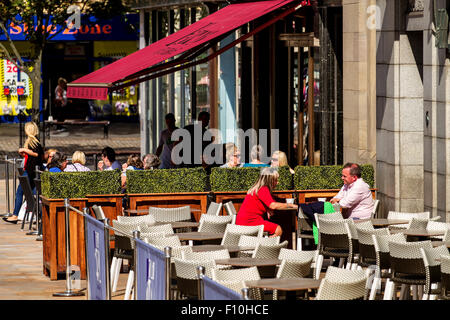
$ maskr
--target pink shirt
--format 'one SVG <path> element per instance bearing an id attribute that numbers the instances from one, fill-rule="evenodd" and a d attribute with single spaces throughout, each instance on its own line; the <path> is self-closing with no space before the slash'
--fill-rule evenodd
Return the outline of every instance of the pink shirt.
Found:
<path id="1" fill-rule="evenodd" d="M 373 210 L 374 203 L 373 199 L 372 194 L 367 183 L 366 183 L 360 178 L 353 183 L 349 185 L 344 184 L 344 185 L 339 192 L 334 198 L 342 199 L 338 202 L 342 208 L 347 208 L 347 215 L 343 218 L 360 218 L 358 219 L 370 218 Z"/>

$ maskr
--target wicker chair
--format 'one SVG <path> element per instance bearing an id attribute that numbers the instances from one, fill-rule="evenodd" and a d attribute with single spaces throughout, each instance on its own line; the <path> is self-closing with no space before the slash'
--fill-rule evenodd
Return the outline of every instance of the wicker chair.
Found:
<path id="1" fill-rule="evenodd" d="M 212 269 L 216 267 L 214 260 L 187 260 L 175 258 L 174 260 L 173 258 L 175 269 L 177 288 L 179 292 L 181 297 L 186 297 L 189 299 L 198 299 L 198 277 L 197 268 L 202 265 L 205 269 L 205 275 L 211 278 L 212 277 L 211 273 Z"/>
<path id="2" fill-rule="evenodd" d="M 228 269 L 222 269 L 216 268 L 212 269 L 212 279 L 222 284 L 227 287 L 240 293 L 243 288 L 246 288 L 245 281 L 260 280 L 261 278 L 257 267 L 248 267 L 250 268 Z M 262 296 L 262 290 L 254 288 L 250 289 L 250 294 L 253 298 L 257 300 L 261 300 Z"/>
<path id="3" fill-rule="evenodd" d="M 156 222 L 166 222 L 187 221 L 191 221 L 191 214 L 189 205 L 183 207 L 171 208 L 149 207 L 149 214 L 154 216 Z"/>
<path id="4" fill-rule="evenodd" d="M 423 300 L 435 300 L 437 295 L 441 293 L 441 264 L 440 260 L 441 256 L 450 256 L 447 247 L 444 245 L 429 249 L 420 248 L 420 250 L 425 268 L 426 279 L 426 283 L 424 289 Z"/>
<path id="5" fill-rule="evenodd" d="M 431 220 L 424 218 L 417 218 L 415 217 L 411 219 L 407 227 L 408 230 L 426 230 L 428 223 Z"/>
<path id="6" fill-rule="evenodd" d="M 348 270 L 331 266 L 327 270 L 326 274 L 320 285 L 316 299 L 317 300 L 361 300 L 365 298 L 366 290 L 365 290 L 368 278 L 364 270 Z"/>
<path id="7" fill-rule="evenodd" d="M 348 240 L 352 242 L 353 254 L 353 261 L 348 262 L 351 264 L 351 269 L 355 269 L 358 268 L 359 261 L 360 257 L 359 246 L 359 241 L 358 236 L 357 229 L 368 230 L 374 230 L 373 226 L 371 222 L 372 221 L 364 221 L 356 223 L 351 219 L 348 219 L 346 224 L 345 225 L 348 234 L 350 238 Z"/>
<path id="8" fill-rule="evenodd" d="M 279 254 L 281 249 L 287 247 L 288 241 L 286 240 L 281 243 L 273 245 L 269 245 L 257 244 L 257 245 L 252 255 L 252 258 L 261 259 L 278 259 Z M 258 268 L 261 278 L 271 278 L 275 276 L 276 272 L 276 266 L 263 266 Z"/>
<path id="9" fill-rule="evenodd" d="M 236 216 L 237 214 L 236 210 L 233 203 L 230 201 L 225 203 L 224 202 L 223 207 L 224 207 L 227 214 L 229 215 Z"/>
<path id="10" fill-rule="evenodd" d="M 297 231 L 297 247 L 300 252 L 303 248 L 303 245 L 302 240 L 304 239 L 311 243 L 315 246 L 314 241 L 313 229 L 311 223 L 311 222 L 308 218 L 303 212 L 302 208 L 299 205 L 298 210 Z"/>
<path id="11" fill-rule="evenodd" d="M 311 268 L 314 257 L 315 251 L 299 251 L 290 249 L 282 248 L 278 257 L 282 262 L 279 267 L 275 278 L 302 278 L 311 277 L 312 273 L 312 268 Z M 273 290 L 273 300 L 278 300 L 278 290 Z"/>
<path id="12" fill-rule="evenodd" d="M 113 227 L 121 232 L 115 232 L 114 235 L 115 247 L 112 260 L 110 269 L 111 281 L 111 291 L 113 294 L 116 290 L 119 276 L 122 265 L 123 259 L 127 259 L 130 263 L 130 265 L 133 265 L 134 253 L 134 242 L 128 237 L 121 233 L 122 232 L 129 235 L 132 236 L 133 232 L 139 230 L 139 224 L 135 223 L 128 223 L 118 222 L 117 220 L 113 220 L 112 223 Z"/>
<path id="13" fill-rule="evenodd" d="M 145 224 L 141 224 L 140 226 L 139 224 L 139 231 L 142 233 L 156 233 L 156 232 L 161 233 L 168 234 L 166 235 L 174 234 L 174 232 L 171 224 L 167 224 L 157 225 L 150 226 Z"/>
<path id="14" fill-rule="evenodd" d="M 446 241 L 450 241 L 450 234 L 448 234 L 448 230 L 450 229 L 450 223 L 441 222 L 433 221 L 429 220 L 427 225 L 426 228 L 426 230 L 433 231 L 441 231 L 447 233 L 447 235 L 444 234 L 443 236 L 434 236 L 430 239 L 433 240 Z M 447 240 L 443 239 L 447 236 Z"/>
<path id="15" fill-rule="evenodd" d="M 230 255 L 227 249 L 224 249 L 220 250 L 209 251 L 199 252 L 183 252 L 182 255 L 182 259 L 187 260 L 199 260 L 203 261 L 208 260 L 227 259 L 229 259 Z"/>
<path id="16" fill-rule="evenodd" d="M 219 216 L 221 212 L 222 208 L 222 203 L 211 202 L 207 210 L 206 214 L 209 215 Z"/>
<path id="17" fill-rule="evenodd" d="M 445 300 L 450 300 L 450 256 L 448 255 L 443 255 L 440 257 L 441 263 L 440 267 L 441 275 L 441 284 L 442 290 L 441 295 L 440 297 Z"/>
<path id="18" fill-rule="evenodd" d="M 264 225 L 252 226 L 246 226 L 231 224 L 227 224 L 225 231 L 223 239 L 222 237 L 221 245 L 238 245 L 241 235 L 247 235 L 261 237 L 263 236 Z"/>
<path id="19" fill-rule="evenodd" d="M 232 223 L 235 218 L 235 216 L 218 216 L 214 215 L 202 214 L 200 218 L 199 226 L 198 231 L 201 232 L 209 232 L 224 233 L 227 225 L 228 224 Z"/>
<path id="20" fill-rule="evenodd" d="M 144 223 L 148 225 L 154 225 L 156 222 L 154 216 L 149 214 L 145 214 L 147 215 L 135 216 L 117 216 L 117 220 L 118 222 L 131 223 L 136 223 L 141 224 L 139 223 Z"/>
<path id="21" fill-rule="evenodd" d="M 375 198 L 373 208 L 371 216 L 371 218 L 376 218 L 378 211 L 380 200 L 376 199 Z"/>
<path id="22" fill-rule="evenodd" d="M 97 220 L 105 220 L 106 217 L 103 210 L 101 206 L 93 205 L 92 208 L 94 213 Z"/>
<path id="23" fill-rule="evenodd" d="M 389 235 L 385 235 L 373 234 L 372 236 L 376 257 L 376 263 L 377 267 L 375 273 L 375 277 L 372 284 L 371 295 L 370 299 L 374 299 L 376 291 L 381 287 L 381 279 L 386 279 L 384 298 L 386 300 L 392 299 L 393 289 L 394 284 L 391 280 L 391 274 L 390 270 L 391 266 L 389 252 L 389 241 L 401 242 L 406 243 L 406 238 L 401 232 L 396 234 Z"/>
<path id="24" fill-rule="evenodd" d="M 318 279 L 321 271 L 323 260 L 325 257 L 330 258 L 341 258 L 340 267 L 343 263 L 343 259 L 347 258 L 348 263 L 346 268 L 350 268 L 350 264 L 353 258 L 353 250 L 351 238 L 345 225 L 350 221 L 342 219 L 335 219 L 323 218 L 331 214 L 326 214 L 324 215 L 315 213 L 315 217 L 319 235 L 318 248 L 316 262 L 316 273 L 315 278 Z"/>
<path id="25" fill-rule="evenodd" d="M 269 237 L 271 238 L 259 237 L 255 236 L 241 235 L 238 244 L 238 246 L 253 246 L 255 247 L 255 249 L 258 244 L 269 245 L 276 245 L 280 243 L 280 237 Z M 250 250 L 246 251 L 241 251 L 238 253 L 238 257 L 252 257 L 254 250 Z"/>
<path id="26" fill-rule="evenodd" d="M 141 238 L 146 239 L 147 242 L 155 246 L 162 247 L 177 247 L 182 245 L 180 240 L 178 236 L 174 235 L 168 236 L 165 234 L 161 236 L 157 237 L 153 237 L 148 234 L 141 234 Z"/>
<path id="27" fill-rule="evenodd" d="M 430 212 L 425 212 L 413 213 L 407 212 L 389 211 L 388 214 L 387 219 L 395 219 L 406 220 L 410 221 L 413 218 L 426 219 L 430 219 Z M 391 229 L 404 229 L 408 228 L 409 223 L 405 224 L 399 224 L 394 226 L 390 226 Z"/>
<path id="28" fill-rule="evenodd" d="M 407 242 L 404 243 L 389 241 L 389 253 L 392 273 L 391 276 L 391 280 L 396 284 L 402 284 L 402 292 L 399 297 L 403 299 L 409 286 L 421 286 L 426 285 L 426 273 L 425 268 L 420 250 L 420 248 L 427 250 L 432 248 L 431 241 Z M 416 294 L 414 294 L 414 295 L 416 299 Z M 415 289 L 414 293 L 416 293 Z"/>

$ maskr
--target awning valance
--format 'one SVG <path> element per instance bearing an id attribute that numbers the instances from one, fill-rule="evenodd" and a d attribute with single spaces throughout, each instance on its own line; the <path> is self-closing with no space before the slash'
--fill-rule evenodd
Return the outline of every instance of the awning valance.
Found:
<path id="1" fill-rule="evenodd" d="M 211 42 L 219 39 L 230 32 L 251 21 L 282 7 L 286 7 L 285 11 L 259 27 L 218 51 L 215 55 L 208 58 L 212 58 L 255 33 L 296 10 L 295 6 L 300 1 L 292 0 L 269 0 L 271 1 L 248 2 L 229 5 L 206 17 L 154 43 L 104 67 L 82 77 L 68 84 L 67 97 L 74 98 L 106 100 L 109 92 L 159 76 L 192 66 L 199 62 L 191 62 L 198 55 L 211 47 Z M 167 60 L 179 56 L 173 60 Z"/>

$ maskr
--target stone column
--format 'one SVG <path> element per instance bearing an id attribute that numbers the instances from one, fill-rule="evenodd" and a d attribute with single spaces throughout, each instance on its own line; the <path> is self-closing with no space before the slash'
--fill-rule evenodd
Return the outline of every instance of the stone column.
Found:
<path id="1" fill-rule="evenodd" d="M 376 129 L 375 125 L 376 109 L 376 58 L 375 41 L 376 33 L 375 26 L 370 27 L 371 11 L 375 6 L 375 0 L 365 0 L 359 1 L 343 0 L 343 117 L 343 137 L 344 163 L 349 161 L 364 164 L 369 163 L 376 167 Z"/>
<path id="2" fill-rule="evenodd" d="M 377 98 L 377 183 L 381 214 L 386 215 L 388 210 L 410 212 L 419 212 L 424 210 L 424 176 L 423 165 L 424 161 L 423 114 L 422 49 L 421 32 L 405 32 L 405 17 L 408 3 L 403 1 L 376 0 L 379 19 L 377 34 L 377 66 L 376 70 Z"/>

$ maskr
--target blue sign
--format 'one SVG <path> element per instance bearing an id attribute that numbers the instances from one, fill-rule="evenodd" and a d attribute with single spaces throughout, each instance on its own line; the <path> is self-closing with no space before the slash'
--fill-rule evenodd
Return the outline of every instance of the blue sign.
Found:
<path id="1" fill-rule="evenodd" d="M 203 285 L 204 300 L 243 300 L 242 295 L 234 290 L 230 289 L 204 275 L 202 279 Z"/>
<path id="2" fill-rule="evenodd" d="M 164 252 L 146 243 L 141 240 L 137 239 L 136 244 L 135 258 L 136 260 L 136 300 L 165 300 L 166 284 L 165 256 Z"/>
<path id="3" fill-rule="evenodd" d="M 88 300 L 107 300 L 107 283 L 106 274 L 105 239 L 105 231 L 103 223 L 90 216 L 85 216 L 86 226 L 85 234 L 87 263 L 88 283 Z"/>
<path id="4" fill-rule="evenodd" d="M 81 23 L 80 28 L 65 25 L 57 25 L 49 24 L 47 30 L 50 34 L 50 41 L 94 41 L 121 40 L 126 41 L 137 40 L 138 36 L 139 18 L 138 14 L 128 14 L 123 17 L 119 16 L 109 19 L 97 19 L 91 16 L 81 15 Z M 28 27 L 24 24 L 15 24 L 9 21 L 6 25 L 8 33 L 13 41 L 26 41 L 27 37 Z M 0 34 L 0 41 L 7 40 L 5 34 Z"/>

